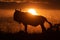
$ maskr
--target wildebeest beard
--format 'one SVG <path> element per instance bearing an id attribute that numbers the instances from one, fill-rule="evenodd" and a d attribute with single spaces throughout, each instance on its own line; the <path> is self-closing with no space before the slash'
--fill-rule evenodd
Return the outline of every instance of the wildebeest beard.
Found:
<path id="1" fill-rule="evenodd" d="M 46 31 L 46 27 L 45 29 L 44 24 L 45 21 L 49 23 L 51 27 L 53 25 L 49 22 L 48 21 L 44 16 L 31 15 L 31 14 L 24 12 L 20 12 L 22 11 L 15 10 L 14 15 L 14 20 L 20 24 L 21 23 L 23 23 L 25 27 L 25 31 L 27 32 L 27 25 L 38 26 L 36 25 L 41 25 L 42 29 L 42 31 Z"/>

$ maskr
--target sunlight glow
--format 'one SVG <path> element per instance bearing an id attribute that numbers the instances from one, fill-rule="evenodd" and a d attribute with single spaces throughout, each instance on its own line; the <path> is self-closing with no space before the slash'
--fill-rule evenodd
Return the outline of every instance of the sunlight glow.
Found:
<path id="1" fill-rule="evenodd" d="M 30 8 L 32 9 L 28 9 L 28 12 L 32 14 L 33 15 L 38 15 L 36 11 L 37 10 Z"/>

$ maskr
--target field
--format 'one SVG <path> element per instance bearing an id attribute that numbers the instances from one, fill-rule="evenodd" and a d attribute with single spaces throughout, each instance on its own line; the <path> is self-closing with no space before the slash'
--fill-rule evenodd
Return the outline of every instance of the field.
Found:
<path id="1" fill-rule="evenodd" d="M 60 31 L 56 31 L 50 30 L 51 31 L 47 30 L 47 32 L 43 33 L 41 33 L 41 27 L 38 25 L 37 27 L 33 27 L 30 25 L 28 25 L 28 33 L 26 33 L 24 32 L 24 28 L 23 24 L 18 24 L 18 23 L 14 21 L 12 17 L 4 17 L 6 18 L 2 17 L 0 19 L 0 32 L 1 30 L 0 35 L 0 39 L 3 40 L 53 40 L 57 39 L 55 40 L 60 39 L 59 37 L 60 35 Z M 37 29 L 38 29 L 38 30 L 37 31 Z"/>

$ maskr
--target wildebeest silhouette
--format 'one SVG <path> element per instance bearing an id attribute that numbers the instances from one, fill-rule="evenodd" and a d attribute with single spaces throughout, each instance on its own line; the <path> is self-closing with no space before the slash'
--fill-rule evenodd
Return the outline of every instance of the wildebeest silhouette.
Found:
<path id="1" fill-rule="evenodd" d="M 41 25 L 42 31 L 43 32 L 47 31 L 46 30 L 45 26 L 44 28 L 44 23 L 45 21 L 49 23 L 51 27 L 53 25 L 43 16 L 31 15 L 30 13 L 18 11 L 19 10 L 15 10 L 14 15 L 14 20 L 20 24 L 20 22 L 21 24 L 22 22 L 25 27 L 25 32 L 27 32 L 27 25 L 38 26 L 36 25 Z"/>

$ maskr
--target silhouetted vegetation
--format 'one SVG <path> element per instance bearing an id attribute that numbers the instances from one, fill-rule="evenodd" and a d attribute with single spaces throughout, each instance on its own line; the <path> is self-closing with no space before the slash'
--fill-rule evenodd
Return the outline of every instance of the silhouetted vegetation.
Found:
<path id="1" fill-rule="evenodd" d="M 50 30 L 46 30 L 48 31 L 44 33 L 35 34 L 37 33 L 31 34 L 29 34 L 22 31 L 12 34 L 13 33 L 8 33 L 0 32 L 0 39 L 7 40 L 58 40 L 59 39 L 60 40 L 60 36 L 59 38 L 60 34 L 60 31 L 55 31 L 51 29 Z"/>

